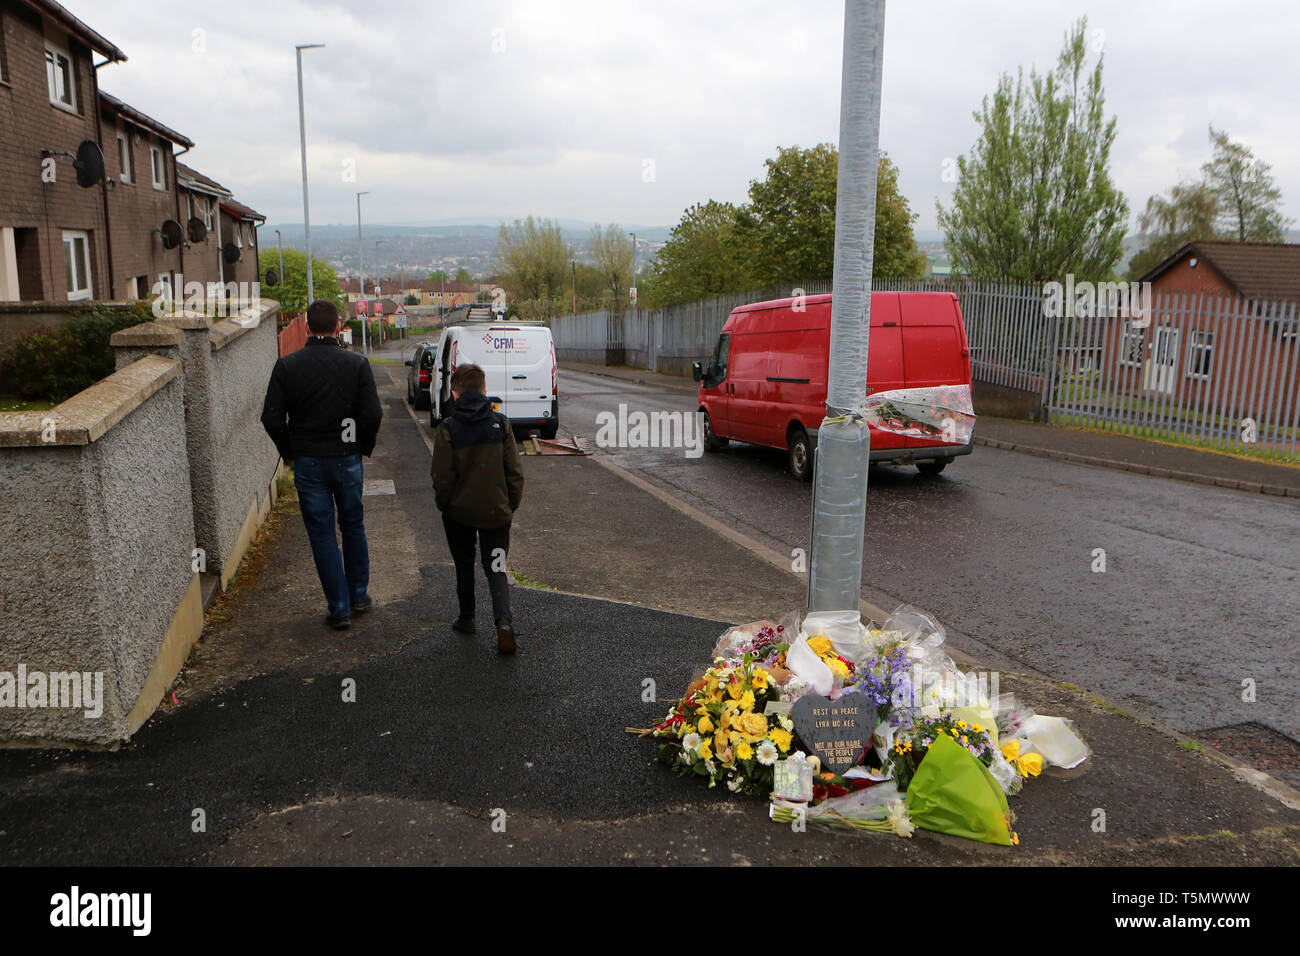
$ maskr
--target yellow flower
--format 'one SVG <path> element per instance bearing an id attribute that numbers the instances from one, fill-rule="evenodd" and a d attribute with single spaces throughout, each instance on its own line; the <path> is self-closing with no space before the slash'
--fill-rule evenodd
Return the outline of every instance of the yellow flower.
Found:
<path id="1" fill-rule="evenodd" d="M 766 736 L 768 732 L 768 721 L 766 717 L 760 714 L 752 713 L 746 713 L 740 717 L 738 722 L 740 727 L 746 734 L 760 738 Z"/>
<path id="2" fill-rule="evenodd" d="M 739 699 L 740 707 L 745 711 L 750 711 L 754 708 L 755 700 L 752 691 L 746 690 Z"/>
<path id="3" fill-rule="evenodd" d="M 967 736 L 963 734 L 960 737 L 960 743 L 965 746 L 968 745 L 968 741 Z"/>
<path id="4" fill-rule="evenodd" d="M 825 662 L 834 675 L 843 678 L 849 675 L 849 669 L 845 663 L 836 657 L 829 657 Z"/>
<path id="5" fill-rule="evenodd" d="M 711 759 L 713 755 L 710 742 L 707 739 L 702 742 L 697 750 L 697 754 L 700 759 L 703 760 Z"/>
<path id="6" fill-rule="evenodd" d="M 831 640 L 827 637 L 820 634 L 808 640 L 809 647 L 820 656 L 824 656 L 831 649 Z"/>
<path id="7" fill-rule="evenodd" d="M 1036 753 L 1027 753 L 1022 756 L 1020 752 L 1020 739 L 1013 739 L 1002 745 L 1001 750 L 1007 761 L 1013 765 L 1022 777 L 1036 776 L 1041 773 L 1043 766 L 1043 759 L 1041 755 Z"/>
<path id="8" fill-rule="evenodd" d="M 698 725 L 699 732 L 704 734 L 714 729 L 714 724 L 706 711 L 700 717 Z"/>
<path id="9" fill-rule="evenodd" d="M 736 747 L 736 755 L 737 759 L 742 760 L 752 759 L 753 755 L 753 751 L 751 745 L 745 742 L 741 742 Z"/>
<path id="10" fill-rule="evenodd" d="M 977 723 L 973 725 L 973 730 L 977 733 L 983 733 L 983 728 Z"/>
<path id="11" fill-rule="evenodd" d="M 783 729 L 779 728 L 775 728 L 771 730 L 769 735 L 772 740 L 782 752 L 787 752 L 790 746 L 792 739 L 792 735 Z"/>
<path id="12" fill-rule="evenodd" d="M 957 720 L 957 727 L 964 730 L 968 728 L 967 722 L 963 720 Z"/>
<path id="13" fill-rule="evenodd" d="M 737 681 L 730 681 L 727 686 L 727 693 L 730 698 L 734 700 L 739 700 L 743 693 L 743 685 Z"/>
<path id="14" fill-rule="evenodd" d="M 757 689 L 762 690 L 767 688 L 769 683 L 770 678 L 767 672 L 761 667 L 755 667 L 753 672 L 752 681 L 753 686 Z"/>

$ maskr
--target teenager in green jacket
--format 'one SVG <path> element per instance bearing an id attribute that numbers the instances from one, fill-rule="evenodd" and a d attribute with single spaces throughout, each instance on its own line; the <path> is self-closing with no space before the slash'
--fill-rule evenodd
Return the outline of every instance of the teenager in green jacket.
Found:
<path id="1" fill-rule="evenodd" d="M 523 494 L 524 476 L 510 422 L 505 415 L 494 411 L 485 395 L 485 374 L 479 366 L 470 364 L 457 367 L 450 382 L 454 405 L 435 431 L 431 471 L 436 503 L 442 514 L 448 544 L 456 569 L 459 616 L 451 628 L 463 634 L 475 634 L 474 560 L 476 537 L 490 591 L 500 654 L 514 654 L 516 647 L 506 568 L 511 521 Z"/>

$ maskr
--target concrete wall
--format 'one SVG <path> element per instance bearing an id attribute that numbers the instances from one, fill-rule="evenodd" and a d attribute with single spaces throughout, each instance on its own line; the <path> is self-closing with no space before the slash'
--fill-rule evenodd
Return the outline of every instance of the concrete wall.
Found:
<path id="1" fill-rule="evenodd" d="M 216 321 L 206 316 L 184 312 L 117 333 L 113 338 L 119 368 L 148 352 L 176 356 L 184 367 L 185 429 L 191 484 L 196 545 L 204 551 L 205 571 L 219 575 L 222 588 L 226 586 L 255 531 L 269 511 L 279 462 L 278 453 L 260 424 L 261 407 L 272 367 L 278 356 L 276 302 L 261 300 L 232 318 Z M 169 332 L 179 333 L 179 344 L 170 344 Z"/>
<path id="2" fill-rule="evenodd" d="M 184 401 L 180 362 L 158 355 L 146 355 L 48 412 L 0 414 L 0 480 L 8 504 L 0 513 L 0 620 L 0 745 L 114 744 L 124 740 L 151 714 L 183 662 L 202 625 L 202 605 L 190 558 L 194 542 L 184 428 Z M 84 672 L 103 675 L 102 715 L 92 720 L 80 709 L 4 706 L 4 674 L 17 675 L 20 665 L 30 672 Z"/>

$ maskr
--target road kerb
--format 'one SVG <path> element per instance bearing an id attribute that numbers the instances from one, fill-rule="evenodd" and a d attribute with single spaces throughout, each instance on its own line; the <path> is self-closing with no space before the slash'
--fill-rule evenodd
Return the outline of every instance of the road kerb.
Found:
<path id="1" fill-rule="evenodd" d="M 1187 481 L 1254 493 L 1300 498 L 1300 486 L 1281 486 L 1174 470 L 1128 462 L 1066 452 L 1026 445 L 976 437 L 972 440 L 975 444 L 1070 462 L 1176 480 Z"/>

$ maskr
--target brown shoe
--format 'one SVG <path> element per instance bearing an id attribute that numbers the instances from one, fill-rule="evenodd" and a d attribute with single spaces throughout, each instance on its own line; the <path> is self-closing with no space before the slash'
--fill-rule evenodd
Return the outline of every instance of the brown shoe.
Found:
<path id="1" fill-rule="evenodd" d="M 497 630 L 499 653 L 505 655 L 514 654 L 516 651 L 516 646 L 512 629 L 508 627 L 498 627 Z"/>

